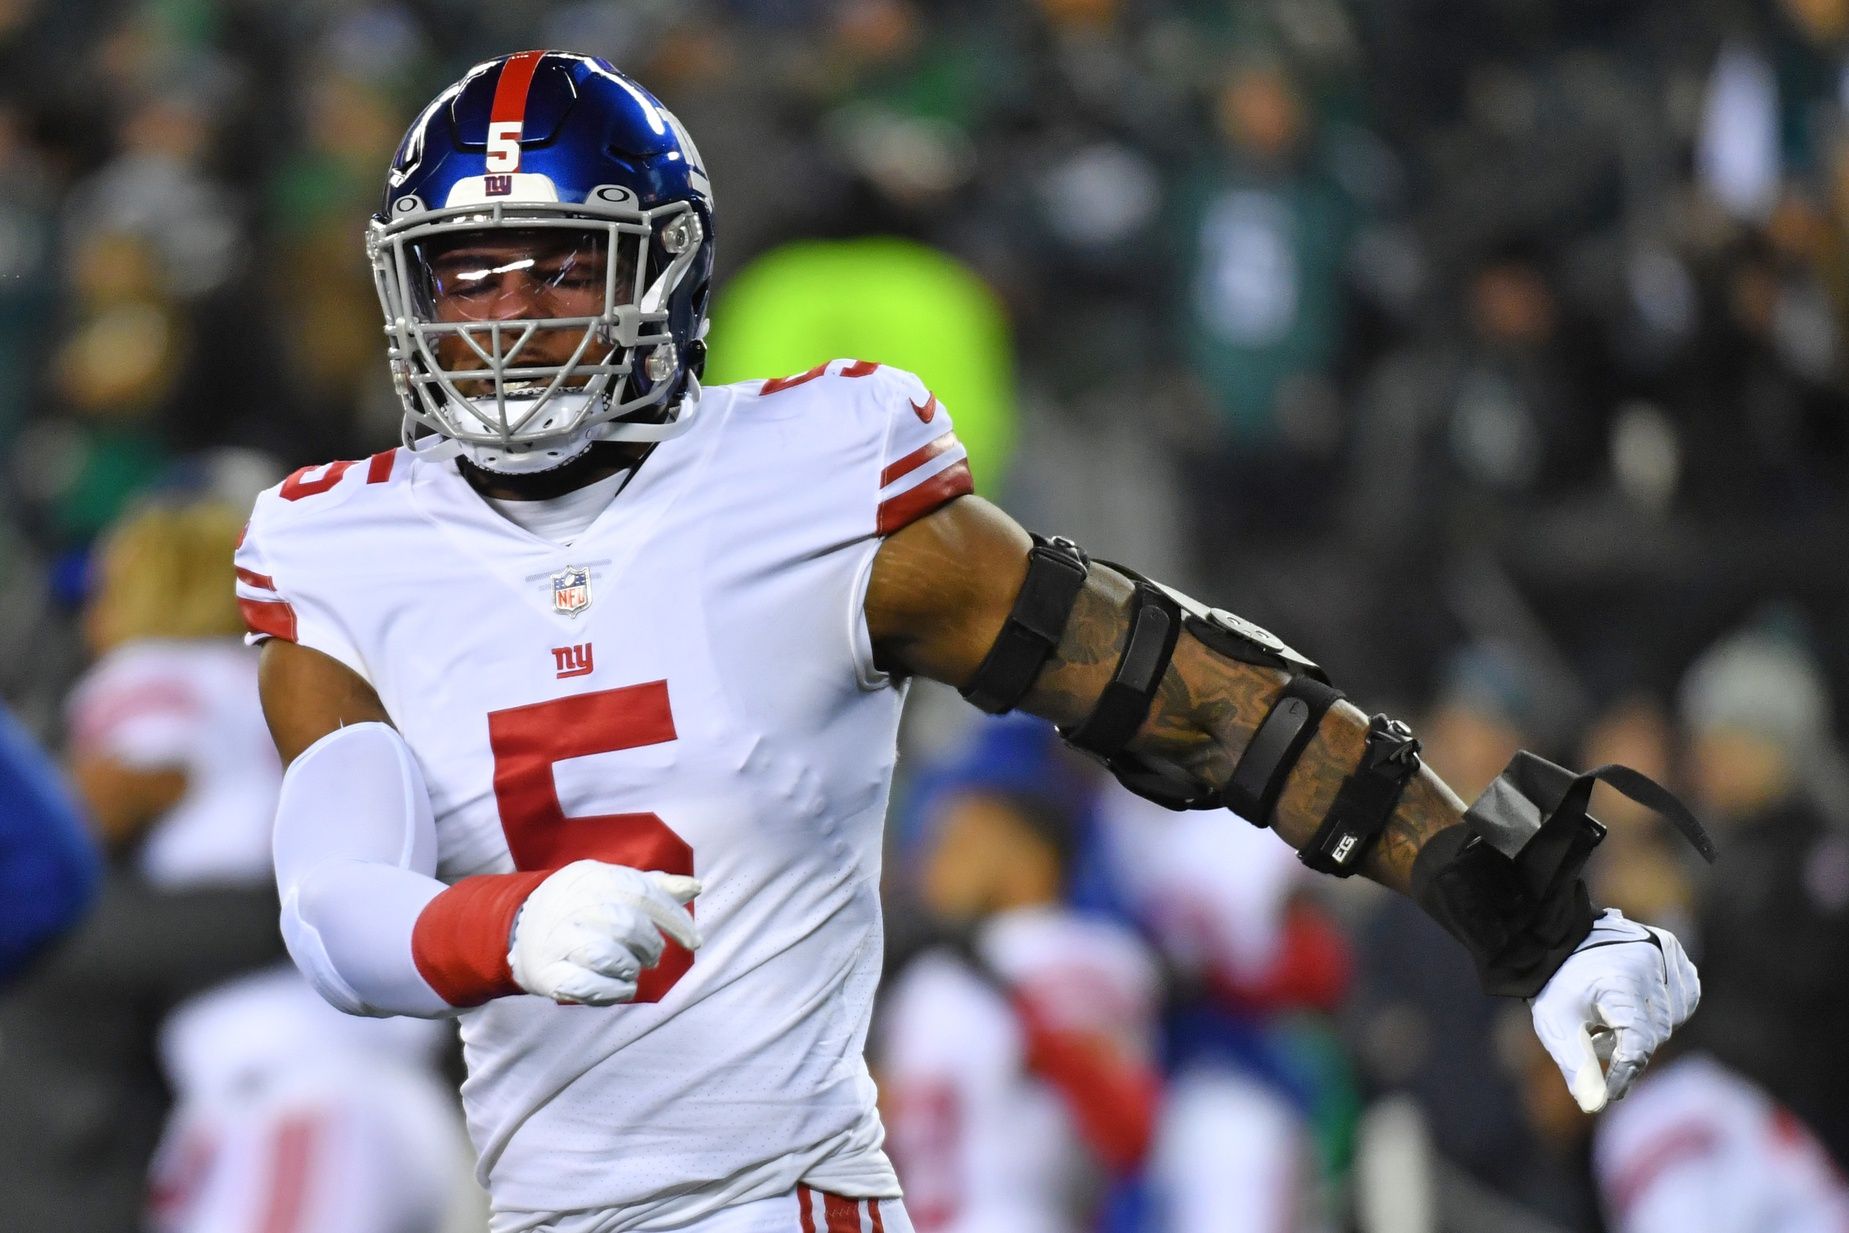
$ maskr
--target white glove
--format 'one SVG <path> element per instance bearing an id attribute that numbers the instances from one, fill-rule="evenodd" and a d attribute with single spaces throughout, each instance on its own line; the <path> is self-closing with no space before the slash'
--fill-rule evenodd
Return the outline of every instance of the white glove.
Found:
<path id="1" fill-rule="evenodd" d="M 633 1001 L 641 972 L 659 962 L 665 947 L 664 936 L 690 949 L 698 949 L 702 939 L 686 905 L 702 890 L 695 878 L 582 859 L 560 868 L 537 886 L 520 907 L 511 935 L 509 964 L 514 980 L 527 992 L 563 1003 L 607 1005 Z"/>
<path id="2" fill-rule="evenodd" d="M 1657 1049 L 1693 1013 L 1701 995 L 1699 977 L 1678 940 L 1667 931 L 1627 920 L 1618 910 L 1604 909 L 1586 939 L 1571 953 L 1530 1005 L 1538 1037 L 1562 1072 L 1577 1103 L 1587 1113 L 1597 1112 L 1610 1100 L 1620 1099 Z M 1601 1051 L 1609 1055 L 1610 1071 L 1601 1069 Z M 1596 1047 L 1592 1033 L 1602 1034 Z"/>

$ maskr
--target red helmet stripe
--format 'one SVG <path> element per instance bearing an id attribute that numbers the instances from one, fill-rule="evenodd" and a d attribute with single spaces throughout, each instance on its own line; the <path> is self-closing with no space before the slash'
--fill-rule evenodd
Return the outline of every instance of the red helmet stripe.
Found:
<path id="1" fill-rule="evenodd" d="M 523 124 L 528 94 L 535 70 L 546 52 L 542 51 L 527 51 L 513 55 L 505 61 L 497 83 L 491 107 L 490 125 L 508 123 Z"/>

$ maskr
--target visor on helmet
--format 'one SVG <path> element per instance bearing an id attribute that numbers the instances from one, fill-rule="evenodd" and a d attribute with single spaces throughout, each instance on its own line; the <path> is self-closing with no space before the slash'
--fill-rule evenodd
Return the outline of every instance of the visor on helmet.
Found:
<path id="1" fill-rule="evenodd" d="M 634 252 L 627 246 L 618 249 L 615 277 L 611 279 L 609 237 L 603 228 L 510 228 L 491 231 L 464 231 L 422 240 L 409 245 L 416 307 L 425 319 L 440 322 L 602 317 L 607 303 L 626 304 L 634 302 Z"/>

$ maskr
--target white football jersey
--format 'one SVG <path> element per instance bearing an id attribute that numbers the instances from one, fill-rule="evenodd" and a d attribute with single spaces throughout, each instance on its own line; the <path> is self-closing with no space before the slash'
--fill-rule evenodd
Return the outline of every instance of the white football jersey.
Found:
<path id="1" fill-rule="evenodd" d="M 121 645 L 100 658 L 74 688 L 67 707 L 71 749 L 76 755 L 105 758 L 140 770 L 183 770 L 187 782 L 183 797 L 152 826 L 136 854 L 140 872 L 155 885 L 169 888 L 205 884 L 256 885 L 271 877 L 270 828 L 282 773 L 258 703 L 256 655 L 233 638 L 188 640 L 144 640 Z"/>
<path id="2" fill-rule="evenodd" d="M 1594 1146 L 1594 1168 L 1610 1225 L 1616 1233 L 1838 1233 L 1849 1228 L 1849 1186 L 1826 1151 L 1804 1125 L 1749 1081 L 1706 1055 L 1686 1055 L 1645 1072 L 1623 1100 L 1612 1105 L 1599 1119 Z"/>
<path id="3" fill-rule="evenodd" d="M 918 1233 L 1071 1233 L 1091 1226 L 1088 1209 L 1099 1170 L 1059 1092 L 1028 1068 L 1030 1034 L 1014 1002 L 1025 1001 L 1050 1026 L 1108 1040 L 1126 1062 L 1150 1064 L 1159 984 L 1154 963 L 1137 937 L 1113 923 L 1056 907 L 1008 912 L 986 923 L 976 942 L 987 974 L 948 950 L 932 950 L 910 962 L 883 1001 L 876 1045 L 894 1156 L 905 1175 L 907 1209 Z"/>
<path id="4" fill-rule="evenodd" d="M 706 941 L 695 959 L 672 947 L 634 1004 L 593 1010 L 526 996 L 499 999 L 461 1015 L 469 1075 L 462 1094 L 499 1233 L 542 1228 L 605 1232 L 679 1225 L 706 1212 L 808 1185 L 845 1196 L 896 1196 L 862 1050 L 882 952 L 878 891 L 882 827 L 895 755 L 901 691 L 875 669 L 861 604 L 880 538 L 971 489 L 966 456 L 937 400 L 914 376 L 872 363 L 836 361 L 796 377 L 707 389 L 687 432 L 658 446 L 613 503 L 568 548 L 521 530 L 475 493 L 454 466 L 401 451 L 300 472 L 259 498 L 238 556 L 240 595 L 255 638 L 284 637 L 334 656 L 372 684 L 423 769 L 435 809 L 441 878 L 553 867 L 584 857 L 699 876 L 705 888 L 693 907 Z"/>

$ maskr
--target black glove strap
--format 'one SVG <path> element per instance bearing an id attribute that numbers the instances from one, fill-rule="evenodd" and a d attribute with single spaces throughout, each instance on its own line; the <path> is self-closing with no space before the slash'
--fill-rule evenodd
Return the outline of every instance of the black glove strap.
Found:
<path id="1" fill-rule="evenodd" d="M 1359 766 L 1344 782 L 1312 841 L 1299 851 L 1299 859 L 1312 870 L 1339 877 L 1352 876 L 1390 819 L 1407 783 L 1420 770 L 1419 744 L 1405 724 L 1379 713 L 1370 719 L 1364 754 Z"/>
<path id="2" fill-rule="evenodd" d="M 1031 688 L 1043 666 L 1056 649 L 1089 571 L 1089 558 L 1074 542 L 1060 537 L 1048 539 L 1035 535 L 1025 578 L 1004 627 L 968 684 L 960 691 L 963 697 L 991 715 L 1011 711 Z"/>

